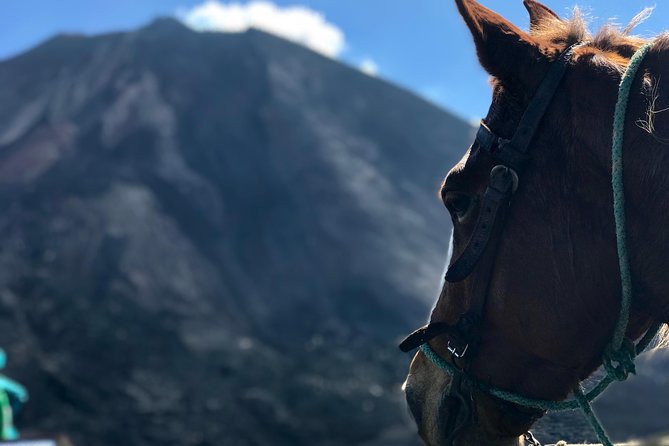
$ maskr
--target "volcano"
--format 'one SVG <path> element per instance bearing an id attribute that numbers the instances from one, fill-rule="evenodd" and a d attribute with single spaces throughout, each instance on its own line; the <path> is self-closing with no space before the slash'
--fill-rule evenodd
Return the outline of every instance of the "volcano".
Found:
<path id="1" fill-rule="evenodd" d="M 65 433 L 78 445 L 372 445 L 415 444 L 417 440 L 398 391 L 408 362 L 396 349 L 397 338 L 423 321 L 436 294 L 451 224 L 435 195 L 441 180 L 470 142 L 472 129 L 468 123 L 401 88 L 256 29 L 237 34 L 196 33 L 173 19 L 160 19 L 136 31 L 92 36 L 60 35 L 0 65 L 0 338 L 9 355 L 8 374 L 25 383 L 32 396 L 18 423 L 26 434 Z"/>

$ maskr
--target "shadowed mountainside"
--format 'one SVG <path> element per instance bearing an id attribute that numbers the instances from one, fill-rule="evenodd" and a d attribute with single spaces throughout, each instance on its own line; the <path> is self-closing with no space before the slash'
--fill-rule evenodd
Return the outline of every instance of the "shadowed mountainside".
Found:
<path id="1" fill-rule="evenodd" d="M 416 439 L 398 391 L 407 364 L 395 346 L 398 337 L 424 320 L 438 282 L 450 227 L 435 194 L 441 178 L 465 150 L 472 132 L 468 124 L 401 89 L 298 46 L 255 30 L 240 34 L 196 33 L 167 18 L 137 31 L 91 37 L 62 35 L 0 65 L 0 340 L 9 351 L 9 373 L 25 383 L 33 396 L 20 423 L 35 432 L 67 432 L 77 444 L 118 445 L 412 444 Z"/>

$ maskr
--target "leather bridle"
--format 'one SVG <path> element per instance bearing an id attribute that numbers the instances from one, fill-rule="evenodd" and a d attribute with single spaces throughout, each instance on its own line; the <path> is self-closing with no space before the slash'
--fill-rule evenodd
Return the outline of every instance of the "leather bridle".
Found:
<path id="1" fill-rule="evenodd" d="M 531 144 L 542 120 L 565 74 L 576 44 L 565 50 L 551 65 L 548 72 L 527 107 L 511 140 L 502 138 L 492 132 L 483 121 L 480 126 L 470 152 L 470 156 L 485 155 L 497 163 L 491 170 L 488 184 L 481 203 L 478 219 L 467 245 L 457 259 L 451 262 L 444 279 L 449 282 L 459 282 L 464 280 L 476 270 L 478 278 L 474 283 L 469 308 L 460 316 L 455 324 L 434 321 L 410 334 L 400 345 L 402 352 L 408 352 L 419 347 L 437 336 L 445 336 L 448 340 L 448 349 L 451 361 L 461 372 L 453 376 L 449 394 L 460 402 L 460 413 L 456 419 L 448 420 L 447 444 L 451 444 L 457 434 L 475 414 L 472 385 L 467 383 L 471 365 L 477 350 L 485 308 L 495 261 L 497 247 L 502 236 L 504 224 L 511 199 L 518 187 L 520 177 L 526 164 Z M 539 418 L 544 411 L 527 413 L 530 418 Z M 528 412 L 517 406 L 521 412 Z M 509 404 L 500 400 L 499 404 Z"/>

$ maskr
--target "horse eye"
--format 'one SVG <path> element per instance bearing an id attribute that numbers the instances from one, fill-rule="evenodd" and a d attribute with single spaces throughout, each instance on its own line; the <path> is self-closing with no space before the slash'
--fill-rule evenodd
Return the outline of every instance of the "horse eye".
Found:
<path id="1" fill-rule="evenodd" d="M 465 194 L 453 192 L 446 192 L 442 197 L 444 204 L 447 208 L 451 214 L 454 219 L 461 220 L 466 216 L 471 207 L 472 201 L 471 197 Z"/>

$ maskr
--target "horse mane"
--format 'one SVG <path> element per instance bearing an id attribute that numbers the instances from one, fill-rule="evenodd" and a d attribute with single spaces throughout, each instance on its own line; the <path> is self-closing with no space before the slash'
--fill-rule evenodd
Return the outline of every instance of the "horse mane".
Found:
<path id="1" fill-rule="evenodd" d="M 606 63 L 622 73 L 634 53 L 649 40 L 630 34 L 633 30 L 651 15 L 653 8 L 645 8 L 639 13 L 623 28 L 610 23 L 604 25 L 593 35 L 588 28 L 588 20 L 579 8 L 575 7 L 570 18 L 566 19 L 550 16 L 545 16 L 541 22 L 533 25 L 530 34 L 545 45 L 550 47 L 563 49 L 574 44 L 585 43 L 582 47 L 577 50 L 576 56 L 590 55 L 598 63 Z M 669 349 L 669 325 L 665 324 L 656 337 L 651 346 L 655 348 Z M 669 49 L 669 33 L 663 33 L 655 38 L 655 45 L 663 49 Z"/>
<path id="2" fill-rule="evenodd" d="M 653 8 L 645 8 L 639 13 L 623 28 L 611 23 L 604 24 L 594 35 L 588 30 L 588 20 L 579 8 L 575 7 L 572 12 L 572 16 L 568 19 L 562 19 L 551 16 L 544 17 L 541 22 L 532 27 L 531 35 L 547 46 L 564 48 L 579 43 L 586 43 L 575 54 L 579 55 L 592 54 L 598 56 L 604 56 L 604 59 L 620 68 L 624 68 L 633 54 L 643 45 L 647 42 L 647 39 L 632 35 L 631 32 L 651 15 Z M 669 47 L 669 34 L 662 34 L 656 38 L 656 44 Z"/>
<path id="3" fill-rule="evenodd" d="M 669 349 L 669 325 L 665 324 L 659 332 L 651 345 L 652 347 L 662 349 Z"/>

